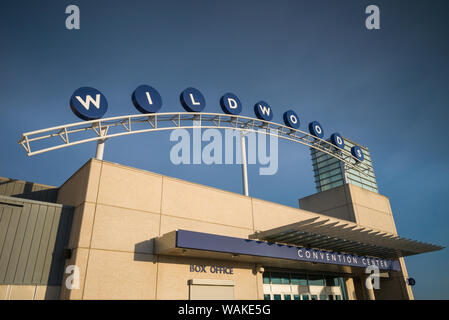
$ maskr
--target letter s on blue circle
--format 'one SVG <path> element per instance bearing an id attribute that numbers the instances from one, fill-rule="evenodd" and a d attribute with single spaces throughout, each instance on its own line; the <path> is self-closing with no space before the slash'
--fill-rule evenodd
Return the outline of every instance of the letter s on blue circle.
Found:
<path id="1" fill-rule="evenodd" d="M 224 113 L 228 114 L 237 115 L 242 111 L 242 105 L 240 101 L 237 96 L 232 93 L 227 93 L 221 97 L 220 101 L 220 105 Z"/>
<path id="2" fill-rule="evenodd" d="M 269 104 L 264 101 L 260 101 L 254 105 L 254 110 L 257 117 L 257 118 L 262 120 L 269 121 L 273 118 L 273 113 L 271 108 L 269 105 Z"/>
<path id="3" fill-rule="evenodd" d="M 74 91 L 70 99 L 70 106 L 73 113 L 77 116 L 83 120 L 93 120 L 101 118 L 106 112 L 108 108 L 108 103 L 106 97 L 98 90 L 94 88 L 90 87 L 81 87 Z"/>
<path id="4" fill-rule="evenodd" d="M 316 121 L 311 121 L 313 122 L 309 123 L 309 130 L 310 134 L 311 134 L 318 138 L 322 138 L 324 135 L 324 131 L 320 123 Z"/>
<path id="5" fill-rule="evenodd" d="M 361 148 L 357 146 L 353 146 L 351 149 L 351 153 L 358 161 L 362 162 L 364 160 L 364 156 L 363 152 Z"/>
<path id="6" fill-rule="evenodd" d="M 333 144 L 337 147 L 341 149 L 344 149 L 345 143 L 342 136 L 338 133 L 335 133 L 331 135 L 331 140 L 332 144 Z"/>
<path id="7" fill-rule="evenodd" d="M 297 114 L 292 110 L 288 110 L 283 114 L 283 118 L 285 125 L 292 128 L 297 129 L 300 127 L 300 121 Z"/>
<path id="8" fill-rule="evenodd" d="M 189 87 L 182 92 L 180 96 L 180 101 L 183 107 L 189 112 L 200 112 L 204 109 L 206 104 L 205 99 L 201 92 L 197 89 L 195 88 Z"/>
<path id="9" fill-rule="evenodd" d="M 148 85 L 141 85 L 135 89 L 132 95 L 132 101 L 137 110 L 142 113 L 154 113 L 160 110 L 162 106 L 162 99 L 158 91 L 152 87 Z"/>

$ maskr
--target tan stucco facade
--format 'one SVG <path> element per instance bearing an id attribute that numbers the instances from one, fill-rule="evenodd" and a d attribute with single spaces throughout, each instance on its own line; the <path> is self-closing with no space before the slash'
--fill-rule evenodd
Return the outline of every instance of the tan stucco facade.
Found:
<path id="1" fill-rule="evenodd" d="M 65 274 L 60 293 L 60 299 L 189 299 L 193 293 L 214 292 L 214 288 L 223 287 L 223 293 L 232 286 L 234 299 L 263 299 L 262 275 L 259 264 L 248 262 L 217 259 L 157 255 L 154 250 L 154 239 L 178 229 L 242 238 L 247 238 L 250 234 L 323 215 L 355 222 L 361 225 L 396 233 L 394 222 L 389 203 L 386 197 L 348 185 L 331 191 L 336 193 L 323 192 L 300 201 L 302 209 L 297 209 L 129 167 L 105 161 L 91 159 L 60 187 L 57 202 L 75 207 L 72 229 L 69 244 L 71 256 L 66 262 L 66 266 L 74 265 L 79 268 L 79 288 L 67 289 L 65 284 L 69 274 Z M 411 289 L 402 281 L 406 276 L 405 265 L 402 260 L 404 275 L 394 278 L 397 283 L 387 282 L 394 294 L 384 293 L 378 298 L 412 299 Z M 204 274 L 191 272 L 189 267 L 194 264 L 233 267 L 233 274 Z M 347 271 L 344 275 L 348 299 L 364 299 L 357 292 L 354 277 L 360 276 Z M 304 266 L 320 272 L 322 265 L 297 265 L 298 269 Z M 192 290 L 194 285 L 204 285 L 205 281 L 210 287 Z M 272 267 L 288 267 L 280 262 Z"/>

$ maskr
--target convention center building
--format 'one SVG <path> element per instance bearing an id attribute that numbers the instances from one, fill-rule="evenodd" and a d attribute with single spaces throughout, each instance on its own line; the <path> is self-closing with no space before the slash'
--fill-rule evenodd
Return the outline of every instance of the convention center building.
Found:
<path id="1" fill-rule="evenodd" d="M 90 159 L 59 187 L 0 177 L 0 299 L 247 299 L 270 300 L 342 300 L 413 299 L 412 282 L 407 272 L 403 257 L 442 249 L 442 247 L 405 238 L 398 235 L 389 199 L 379 193 L 373 170 L 367 177 L 344 168 L 338 160 L 316 150 L 311 150 L 317 193 L 300 199 L 298 208 L 291 207 L 102 160 Z M 361 145 L 367 164 L 371 161 L 369 150 Z M 372 276 L 375 271 L 378 279 L 377 286 Z M 354 143 L 346 139 L 346 144 L 349 149 Z"/>

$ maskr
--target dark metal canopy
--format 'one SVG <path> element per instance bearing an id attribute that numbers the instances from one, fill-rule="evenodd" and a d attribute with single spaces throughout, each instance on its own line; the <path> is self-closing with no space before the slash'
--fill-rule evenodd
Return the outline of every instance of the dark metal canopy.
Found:
<path id="1" fill-rule="evenodd" d="M 250 239 L 254 239 L 299 246 L 329 250 L 389 259 L 413 255 L 428 252 L 440 250 L 444 247 L 400 237 L 394 234 L 375 230 L 363 227 L 354 223 L 333 219 L 323 219 L 320 217 L 315 217 L 310 219 L 261 232 L 257 232 L 249 236 Z"/>

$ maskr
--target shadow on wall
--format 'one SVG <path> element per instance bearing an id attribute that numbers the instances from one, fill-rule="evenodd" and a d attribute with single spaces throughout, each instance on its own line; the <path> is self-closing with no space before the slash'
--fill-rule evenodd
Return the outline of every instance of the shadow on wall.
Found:
<path id="1" fill-rule="evenodd" d="M 151 238 L 153 239 L 146 240 L 135 244 L 134 255 L 134 260 L 137 261 L 144 261 L 156 263 L 156 258 L 157 257 L 153 256 L 154 252 L 154 248 L 155 238 Z"/>
<path id="2" fill-rule="evenodd" d="M 47 202 L 56 203 L 57 200 L 58 188 L 25 181 L 8 178 L 0 178 L 0 195 L 15 197 L 24 199 Z"/>

